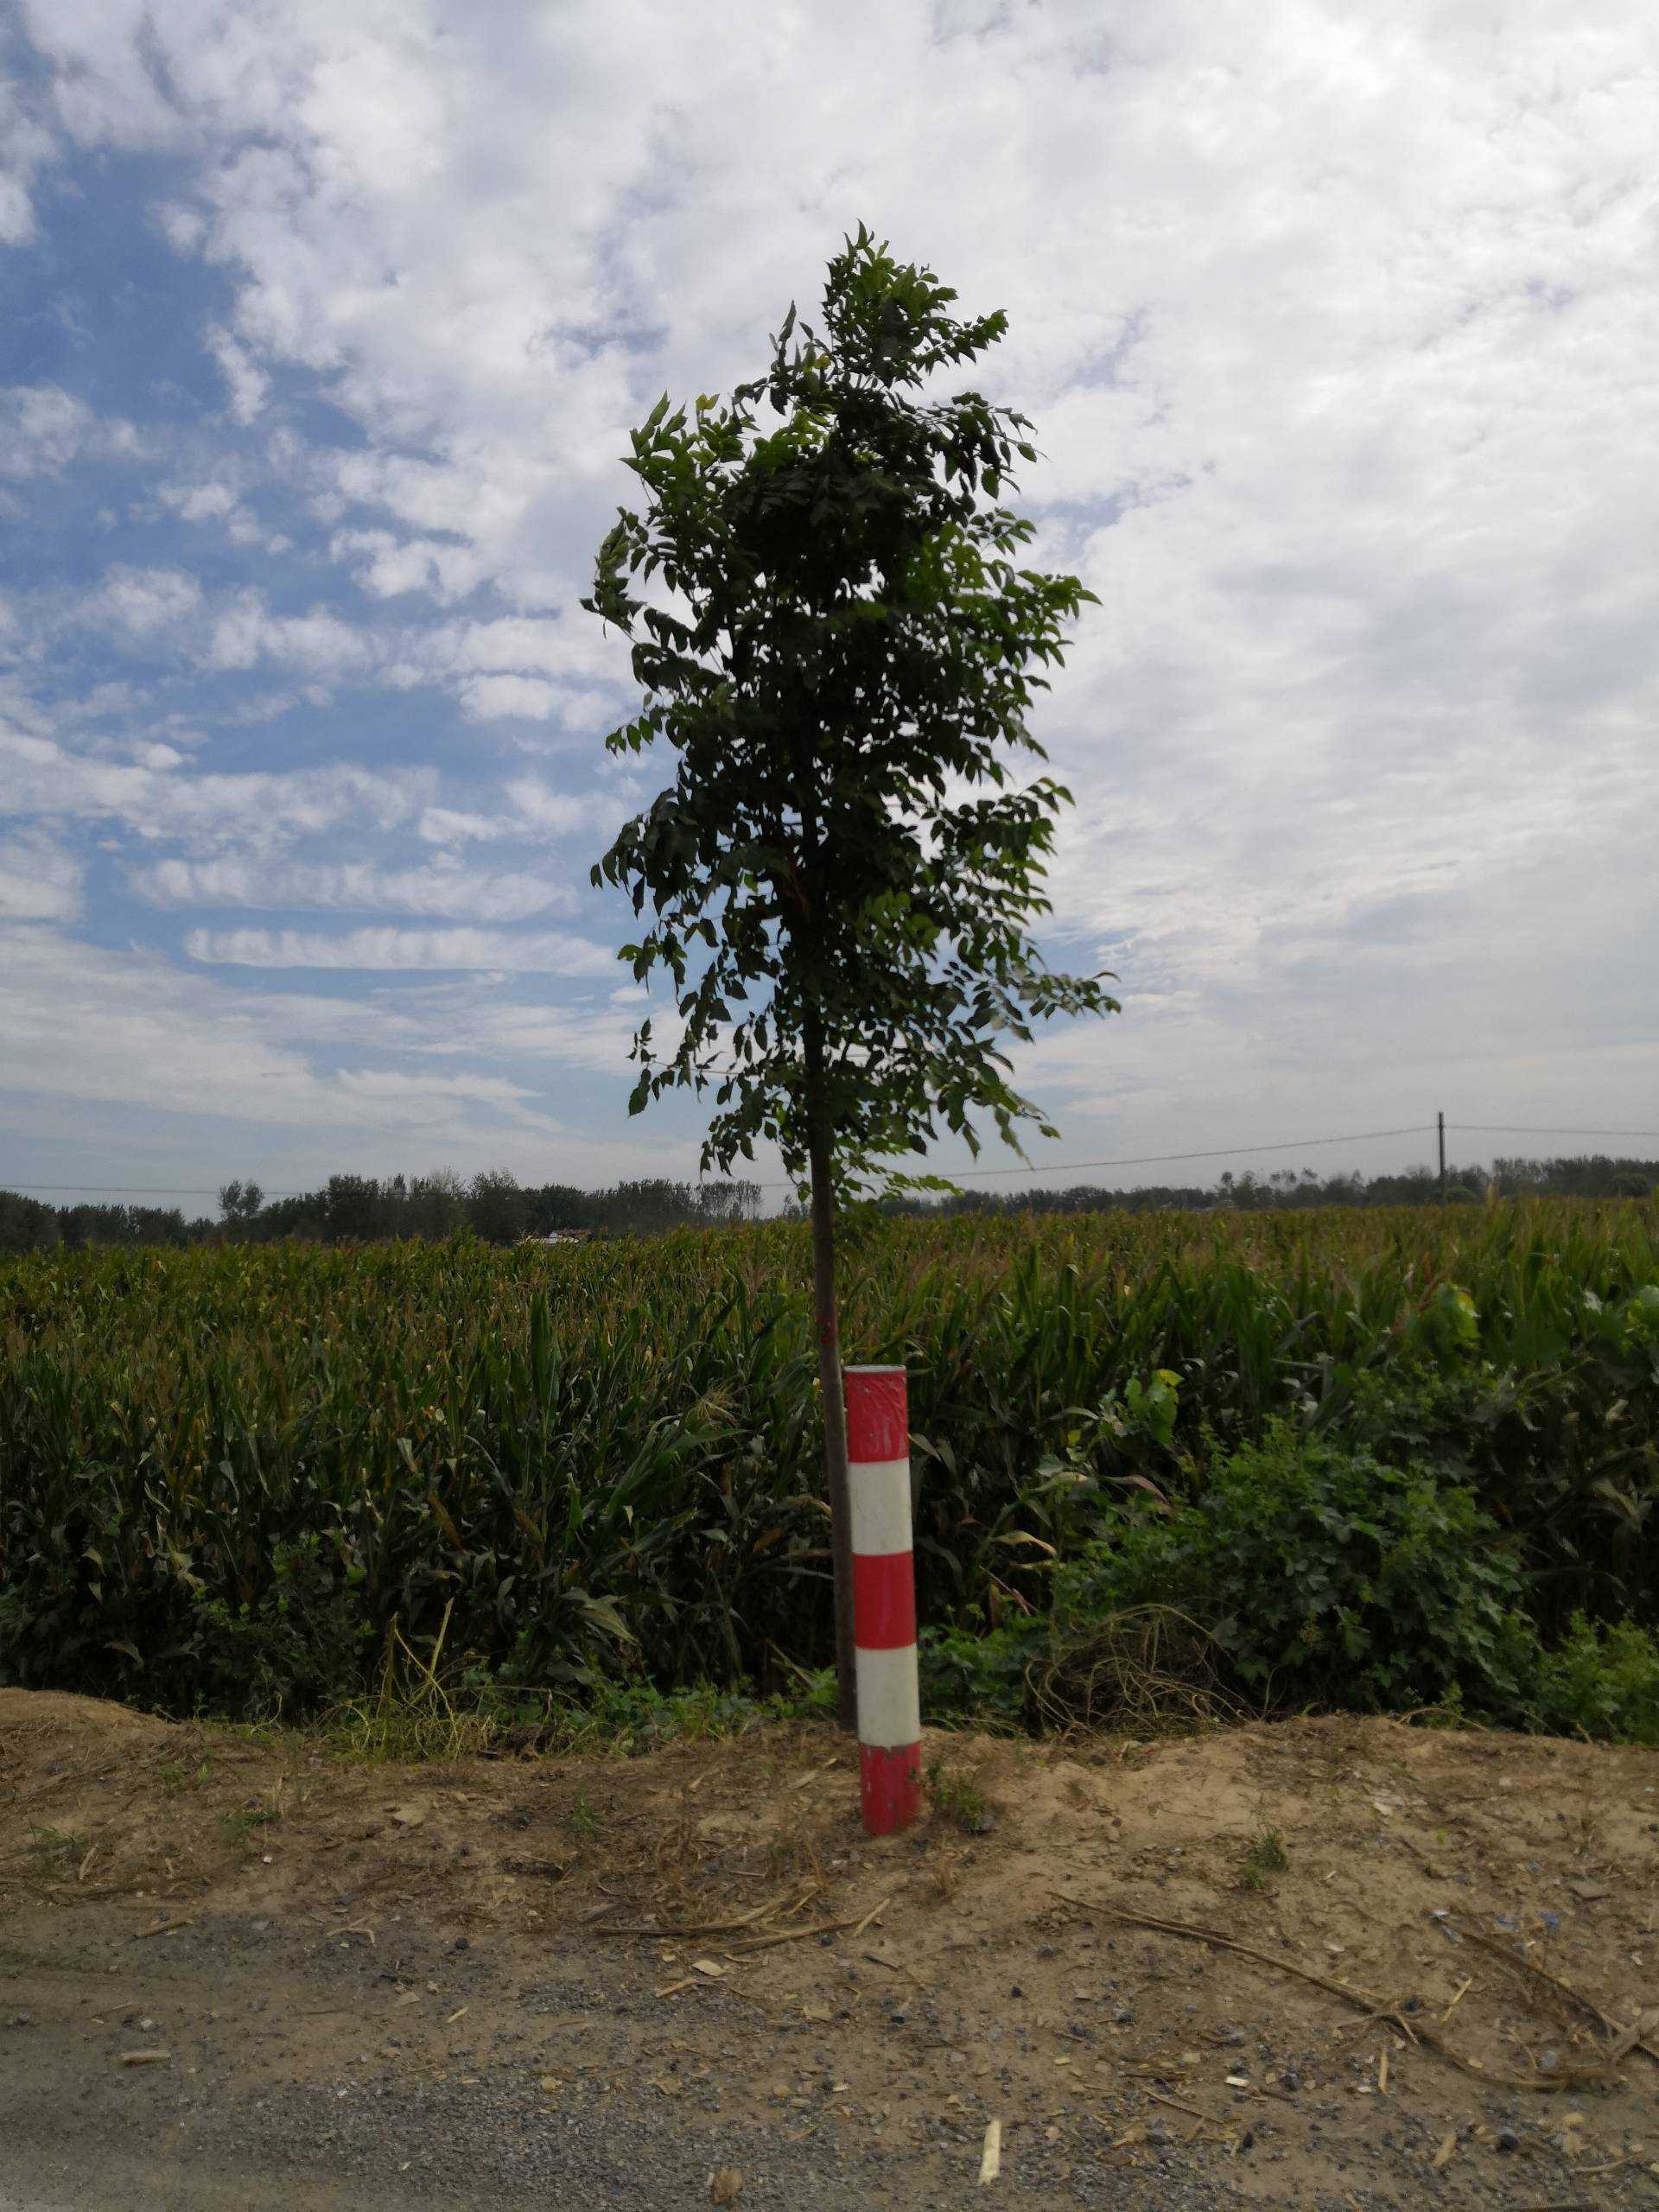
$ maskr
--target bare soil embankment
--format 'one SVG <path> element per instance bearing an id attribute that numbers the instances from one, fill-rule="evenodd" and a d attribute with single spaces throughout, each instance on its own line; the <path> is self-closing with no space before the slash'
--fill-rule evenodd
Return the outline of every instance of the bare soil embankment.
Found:
<path id="1" fill-rule="evenodd" d="M 988 2122 L 1001 2122 L 1001 2171 L 984 2198 L 1039 2206 L 1650 2206 L 1659 2202 L 1659 2023 L 1640 2018 L 1659 1998 L 1659 1756 L 1350 1719 L 1300 1721 L 1145 1744 L 1029 1745 L 931 1737 L 955 1813 L 881 1845 L 860 1834 L 851 1751 L 828 1730 L 794 1726 L 624 1760 L 512 1756 L 409 1769 L 346 1761 L 304 1735 L 255 1738 L 63 1696 L 0 1691 L 0 2194 L 87 2208 L 705 2203 L 741 2184 L 741 2206 L 957 2206 L 977 2184 Z"/>

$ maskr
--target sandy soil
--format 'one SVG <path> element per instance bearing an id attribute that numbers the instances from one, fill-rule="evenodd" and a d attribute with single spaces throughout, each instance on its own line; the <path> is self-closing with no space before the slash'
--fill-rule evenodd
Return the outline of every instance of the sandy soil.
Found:
<path id="1" fill-rule="evenodd" d="M 1021 1745 L 930 1737 L 955 1812 L 881 1845 L 860 1834 L 851 1754 L 827 1729 L 787 1728 L 626 1760 L 512 1758 L 412 1769 L 346 1762 L 313 1741 L 172 1725 L 85 1700 L 0 1691 L 0 2188 L 29 2206 L 696 2204 L 955 2207 L 977 2188 L 988 2123 L 1001 2123 L 1001 2171 L 983 2196 L 1027 2205 L 1608 2208 L 1659 2205 L 1659 1758 L 1649 1753 L 1344 1719 L 1295 1722 L 1146 1744 Z"/>

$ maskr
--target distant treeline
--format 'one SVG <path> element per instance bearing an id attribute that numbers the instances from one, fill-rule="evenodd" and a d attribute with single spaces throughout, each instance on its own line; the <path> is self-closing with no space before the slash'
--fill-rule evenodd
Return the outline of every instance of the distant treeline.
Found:
<path id="1" fill-rule="evenodd" d="M 1243 1211 L 1433 1204 L 1441 1194 L 1437 1171 L 1426 1165 L 1398 1173 L 1367 1177 L 1353 1172 L 1320 1178 L 1312 1170 L 1277 1170 L 1268 1175 L 1224 1173 L 1214 1185 L 1144 1185 L 1125 1190 L 1090 1185 L 992 1192 L 972 1189 L 931 1198 L 916 1194 L 882 1200 L 882 1210 L 893 1213 L 1000 1214 L 1217 1210 Z M 1453 1203 L 1522 1195 L 1594 1198 L 1653 1196 L 1659 1188 L 1659 1161 L 1597 1155 L 1548 1159 L 1502 1158 L 1491 1164 L 1449 1167 L 1444 1195 Z"/>
<path id="2" fill-rule="evenodd" d="M 232 1181 L 219 1192 L 219 1219 L 188 1219 L 179 1208 L 82 1205 L 62 1207 L 0 1190 L 0 1254 L 64 1247 L 267 1241 L 289 1237 L 329 1243 L 400 1238 L 434 1241 L 467 1231 L 496 1245 L 569 1230 L 602 1235 L 645 1235 L 687 1225 L 720 1225 L 755 1218 L 761 1211 L 762 1185 L 741 1180 L 697 1185 L 664 1179 L 624 1181 L 594 1192 L 561 1184 L 524 1185 L 502 1171 L 479 1173 L 467 1181 L 444 1169 L 416 1177 L 336 1175 L 315 1192 L 268 1199 L 256 1182 Z M 1437 1173 L 1425 1166 L 1402 1173 L 1371 1177 L 1280 1170 L 1264 1177 L 1225 1173 L 1212 1185 L 1144 1185 L 1125 1190 L 1097 1185 L 894 1197 L 880 1202 L 883 1212 L 910 1215 L 1287 1209 L 1433 1203 L 1441 1192 Z M 1594 1198 L 1651 1197 L 1659 1186 L 1659 1160 L 1594 1155 L 1548 1159 L 1500 1158 L 1491 1166 L 1465 1166 L 1449 1171 L 1445 1195 L 1451 1203 L 1524 1195 Z"/>
<path id="3" fill-rule="evenodd" d="M 697 1185 L 658 1179 L 626 1181 L 592 1192 L 567 1185 L 523 1185 L 505 1172 L 482 1173 L 466 1181 L 448 1170 L 429 1174 L 383 1178 L 335 1174 L 316 1191 L 267 1199 L 257 1182 L 232 1181 L 219 1191 L 219 1219 L 188 1219 L 180 1209 L 90 1204 L 60 1207 L 0 1190 L 0 1253 L 65 1247 L 270 1241 L 285 1238 L 331 1243 L 400 1238 L 437 1241 L 467 1230 L 495 1245 L 561 1231 L 611 1235 L 643 1235 L 684 1225 L 717 1225 L 753 1218 L 760 1211 L 760 1185 L 741 1180 Z"/>

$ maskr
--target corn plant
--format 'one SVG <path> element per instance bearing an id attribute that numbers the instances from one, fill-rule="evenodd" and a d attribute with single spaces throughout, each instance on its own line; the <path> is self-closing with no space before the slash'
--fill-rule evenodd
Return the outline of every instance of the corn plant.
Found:
<path id="1" fill-rule="evenodd" d="M 174 1710 L 296 1711 L 374 1694 L 394 1635 L 462 1669 L 576 1694 L 605 1681 L 779 1681 L 830 1658 L 833 1637 L 809 1246 L 801 1228 L 776 1224 L 573 1247 L 497 1250 L 470 1241 L 329 1249 L 302 1244 L 35 1255 L 0 1265 L 0 1679 L 93 1689 Z M 870 1221 L 849 1241 L 843 1327 L 853 1358 L 904 1361 L 912 1376 L 918 1577 L 924 1619 L 958 1627 L 1044 1605 L 1054 1568 L 1124 1521 L 1195 1495 L 1211 1463 L 1285 1424 L 1469 1488 L 1515 1546 L 1541 1630 L 1659 1613 L 1659 1223 L 1644 1202 L 1549 1201 L 1478 1209 Z"/>

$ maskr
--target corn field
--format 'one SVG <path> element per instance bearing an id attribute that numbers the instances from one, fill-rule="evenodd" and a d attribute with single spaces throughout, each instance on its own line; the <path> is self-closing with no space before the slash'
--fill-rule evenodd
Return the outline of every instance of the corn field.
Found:
<path id="1" fill-rule="evenodd" d="M 830 1656 L 829 1561 L 804 1232 L 779 1224 L 574 1247 L 498 1251 L 470 1241 L 327 1249 L 302 1244 L 41 1255 L 0 1265 L 0 1680 L 95 1690 L 172 1710 L 302 1712 L 355 1694 L 375 1675 L 393 1627 L 417 1650 L 447 1622 L 446 1656 L 490 1675 L 573 1691 L 606 1677 L 780 1683 Z M 862 1222 L 849 1231 L 843 1311 L 848 1358 L 904 1362 L 911 1371 L 922 1617 L 939 1627 L 971 1625 L 1043 1604 L 1045 1576 L 1135 1494 L 1179 1501 L 1213 1458 L 1281 1423 L 1441 1466 L 1515 1536 L 1542 1627 L 1577 1612 L 1654 1622 L 1659 1601 L 1659 1217 L 1642 1203 L 1561 1201 L 1433 1210 Z"/>

